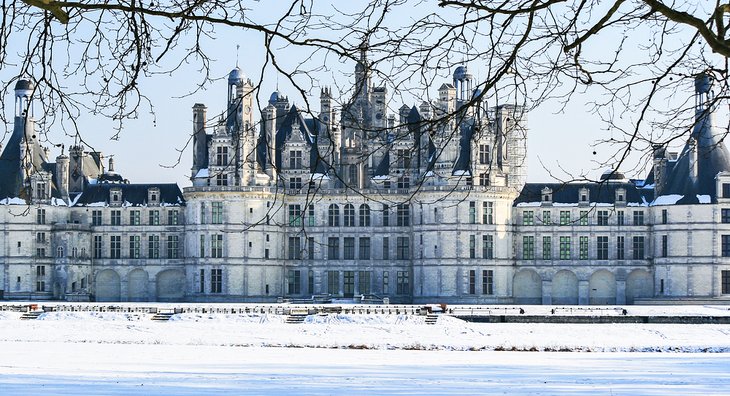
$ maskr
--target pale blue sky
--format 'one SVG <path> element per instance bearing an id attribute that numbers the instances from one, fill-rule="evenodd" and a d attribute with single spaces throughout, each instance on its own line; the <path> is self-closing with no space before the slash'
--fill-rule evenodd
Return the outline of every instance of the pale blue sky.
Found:
<path id="1" fill-rule="evenodd" d="M 85 140 L 107 155 L 114 155 L 116 169 L 132 182 L 176 182 L 182 187 L 191 185 L 188 179 L 192 160 L 189 148 L 182 153 L 180 163 L 171 168 L 165 167 L 174 165 L 192 130 L 191 107 L 196 103 L 207 104 L 209 118 L 224 111 L 226 95 L 225 75 L 238 63 L 245 74 L 255 81 L 261 78 L 261 69 L 265 55 L 262 34 L 218 27 L 211 38 L 204 41 L 205 50 L 211 59 L 211 76 L 218 79 L 193 94 L 188 95 L 202 79 L 195 65 L 185 65 L 171 75 L 161 74 L 140 79 L 140 87 L 154 105 L 156 123 L 147 111 L 141 112 L 136 120 L 126 120 L 118 141 L 109 140 L 115 133 L 112 121 L 102 116 L 86 114 L 80 116 L 77 121 Z M 611 133 L 595 114 L 589 114 L 588 102 L 601 99 L 594 90 L 584 94 L 576 94 L 561 113 L 558 100 L 544 104 L 529 114 L 528 153 L 528 181 L 555 181 L 543 166 L 548 167 L 555 177 L 566 178 L 565 170 L 573 176 L 585 175 L 597 178 L 601 171 L 595 161 L 607 158 L 614 150 L 606 146 L 591 147 L 596 140 L 611 137 Z M 326 59 L 327 70 L 293 77 L 305 85 L 314 85 L 309 94 L 314 112 L 318 111 L 319 84 L 333 85 L 335 91 L 349 89 L 353 79 L 351 73 L 355 65 L 354 61 L 331 56 Z M 289 82 L 269 68 L 264 76 L 259 103 L 263 107 L 269 95 L 278 85 L 281 92 L 291 97 L 295 104 L 302 105 L 304 100 L 297 97 Z M 285 67 L 291 67 L 304 60 L 306 69 L 315 70 L 322 64 L 322 57 L 316 55 L 310 59 L 311 52 L 306 50 L 278 50 L 280 43 L 275 44 L 279 62 Z M 391 12 L 387 23 L 404 26 L 418 13 L 438 12 L 448 18 L 449 13 L 426 4 L 414 7 L 412 15 Z M 596 39 L 585 51 L 593 51 L 600 57 L 605 46 L 613 45 L 614 36 L 606 35 Z M 63 136 L 59 126 L 52 126 L 49 132 L 50 138 L 56 143 L 71 144 L 72 138 Z M 435 98 L 439 86 L 453 70 L 436 70 L 440 76 L 430 88 L 430 94 Z M 477 59 L 467 63 L 475 77 L 486 74 L 484 65 Z M 253 16 L 270 20 L 282 12 L 268 8 Z M 635 172 L 636 159 L 622 169 L 630 177 L 642 176 L 643 172 Z M 18 73 L 10 67 L 0 70 L 0 81 L 4 82 Z M 11 54 L 21 54 L 23 49 L 21 40 L 17 40 L 9 47 Z M 12 92 L 3 92 L 10 105 L 4 111 L 8 117 L 12 114 Z M 393 111 L 402 105 L 401 97 L 393 97 L 390 106 Z M 169 67 L 177 57 L 173 56 L 159 68 Z M 414 97 L 406 96 L 406 105 L 416 104 Z M 327 32 L 328 38 L 339 39 L 338 32 Z M 74 78 L 71 77 L 63 82 L 73 89 Z M 56 54 L 60 59 L 65 55 L 62 47 Z M 53 148 L 52 158 L 59 154 L 58 149 Z M 636 51 L 629 41 L 628 51 Z M 692 87 L 687 86 L 688 95 Z M 458 62 L 458 56 L 451 61 Z"/>

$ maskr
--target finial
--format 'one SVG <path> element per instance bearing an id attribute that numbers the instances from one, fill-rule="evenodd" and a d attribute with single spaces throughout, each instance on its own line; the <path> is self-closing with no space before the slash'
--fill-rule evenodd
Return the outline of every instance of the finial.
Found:
<path id="1" fill-rule="evenodd" d="M 238 69 L 239 65 L 239 55 L 240 45 L 237 44 L 236 47 L 236 66 Z"/>

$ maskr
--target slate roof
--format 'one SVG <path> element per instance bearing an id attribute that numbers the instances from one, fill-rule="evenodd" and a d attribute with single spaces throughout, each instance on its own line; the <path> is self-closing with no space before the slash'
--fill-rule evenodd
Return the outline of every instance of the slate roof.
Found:
<path id="1" fill-rule="evenodd" d="M 160 191 L 160 205 L 174 205 L 185 206 L 185 201 L 182 192 L 178 186 L 173 183 L 159 184 L 130 184 L 108 183 L 100 183 L 98 184 L 91 184 L 86 187 L 73 206 L 86 206 L 100 203 L 109 204 L 110 192 L 111 188 L 119 188 L 122 192 L 122 202 L 126 202 L 134 206 L 146 206 L 148 197 L 148 189 L 157 187 Z"/>
<path id="2" fill-rule="evenodd" d="M 305 118 L 297 108 L 293 105 L 284 117 L 280 127 L 275 133 L 276 155 L 275 162 L 277 169 L 281 169 L 282 151 L 284 145 L 294 131 L 292 125 L 296 122 L 299 126 L 298 130 L 302 135 L 306 144 L 310 146 L 310 171 L 313 173 L 327 173 L 328 166 L 322 161 L 317 148 L 317 136 L 327 130 L 326 127 L 319 119 L 313 118 Z M 261 169 L 266 169 L 269 152 L 266 142 L 265 134 L 261 133 L 257 145 L 257 160 Z"/>
<path id="3" fill-rule="evenodd" d="M 584 188 L 588 189 L 589 193 L 589 202 L 594 203 L 600 203 L 615 204 L 616 190 L 622 187 L 626 192 L 624 199 L 627 204 L 632 204 L 645 205 L 653 201 L 653 189 L 645 189 L 637 187 L 633 182 L 615 182 L 614 181 L 597 183 L 593 182 L 575 183 L 527 183 L 522 190 L 520 194 L 513 204 L 515 206 L 521 203 L 533 203 L 542 201 L 542 191 L 546 186 L 552 190 L 552 203 L 576 204 L 580 203 L 580 190 Z"/>
<path id="4" fill-rule="evenodd" d="M 712 112 L 702 112 L 697 115 L 697 120 L 692 132 L 691 137 L 696 140 L 697 160 L 697 178 L 694 182 L 690 176 L 689 167 L 690 152 L 692 148 L 689 142 L 686 144 L 676 162 L 668 164 L 667 181 L 662 194 L 673 194 L 684 195 L 683 199 L 677 203 L 682 204 L 694 204 L 699 203 L 696 195 L 709 195 L 714 204 L 716 201 L 716 185 L 715 178 L 720 171 L 730 171 L 730 154 L 722 139 L 725 136 L 721 133 L 715 133 L 712 127 Z"/>
<path id="5" fill-rule="evenodd" d="M 25 117 L 15 117 L 13 132 L 3 151 L 0 155 L 0 199 L 8 198 L 21 197 L 26 194 L 22 190 L 23 175 L 21 169 L 21 154 L 20 147 L 26 133 L 26 124 L 29 129 L 28 133 L 33 135 L 33 123 L 26 123 Z M 33 154 L 32 162 L 38 171 L 41 169 L 53 172 L 52 174 L 55 178 L 55 164 L 47 164 L 44 151 L 35 139 L 30 148 Z M 55 187 L 55 180 L 52 180 L 52 196 L 59 197 Z"/>

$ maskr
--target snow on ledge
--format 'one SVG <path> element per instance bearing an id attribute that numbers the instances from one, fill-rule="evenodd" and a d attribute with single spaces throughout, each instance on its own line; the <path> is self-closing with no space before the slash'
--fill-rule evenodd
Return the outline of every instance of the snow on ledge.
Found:
<path id="1" fill-rule="evenodd" d="M 683 198 L 683 195 L 675 194 L 671 194 L 669 195 L 663 195 L 656 198 L 652 203 L 653 206 L 671 205 L 675 205 L 679 200 Z"/>

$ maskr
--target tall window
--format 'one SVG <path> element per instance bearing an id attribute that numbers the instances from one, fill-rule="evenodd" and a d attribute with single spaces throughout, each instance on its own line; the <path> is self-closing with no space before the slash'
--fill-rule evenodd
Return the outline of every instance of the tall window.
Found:
<path id="1" fill-rule="evenodd" d="M 216 166 L 227 166 L 229 162 L 228 157 L 228 147 L 222 147 L 220 146 L 216 148 Z"/>
<path id="2" fill-rule="evenodd" d="M 596 242 L 596 254 L 597 260 L 608 260 L 608 236 L 598 236 Z"/>
<path id="3" fill-rule="evenodd" d="M 617 237 L 616 250 L 616 259 L 619 260 L 624 260 L 625 258 L 625 240 L 624 236 L 619 236 Z"/>
<path id="4" fill-rule="evenodd" d="M 382 276 L 382 293 L 386 295 L 390 293 L 389 284 L 389 271 L 385 270 L 387 271 L 383 271 Z"/>
<path id="5" fill-rule="evenodd" d="M 297 190 L 301 189 L 303 184 L 302 182 L 302 178 L 300 177 L 290 177 L 289 180 L 289 189 L 296 190 Z"/>
<path id="6" fill-rule="evenodd" d="M 406 260 L 410 259 L 410 237 L 397 237 L 397 260 Z"/>
<path id="7" fill-rule="evenodd" d="M 523 236 L 523 259 L 528 260 L 533 260 L 534 258 L 534 236 Z"/>
<path id="8" fill-rule="evenodd" d="M 355 257 L 355 238 L 353 237 L 344 237 L 344 247 L 343 258 L 346 260 L 353 260 Z"/>
<path id="9" fill-rule="evenodd" d="M 543 238 L 542 255 L 544 260 L 551 260 L 552 258 L 552 245 L 551 236 L 543 236 Z"/>
<path id="10" fill-rule="evenodd" d="M 308 213 L 307 214 L 307 225 L 310 226 L 316 226 L 315 209 L 314 204 L 309 204 L 307 208 Z"/>
<path id="11" fill-rule="evenodd" d="M 96 258 L 102 258 L 103 252 L 103 245 L 102 238 L 104 238 L 100 235 L 96 235 L 94 236 L 93 257 Z"/>
<path id="12" fill-rule="evenodd" d="M 215 184 L 218 186 L 227 186 L 228 184 L 228 175 L 223 173 L 217 173 L 215 178 L 216 182 Z"/>
<path id="13" fill-rule="evenodd" d="M 211 258 L 223 258 L 223 234 L 213 234 L 211 237 Z"/>
<path id="14" fill-rule="evenodd" d="M 301 259 L 301 237 L 290 236 L 288 239 L 288 258 L 291 260 L 297 260 Z"/>
<path id="15" fill-rule="evenodd" d="M 638 225 L 636 226 L 644 225 L 644 213 L 643 211 L 635 210 L 637 211 L 633 211 L 633 225 Z"/>
<path id="16" fill-rule="evenodd" d="M 290 151 L 289 162 L 289 168 L 292 169 L 301 169 L 303 165 L 302 164 L 302 151 L 300 150 L 292 150 Z"/>
<path id="17" fill-rule="evenodd" d="M 222 224 L 223 222 L 223 202 L 212 202 L 211 205 L 211 223 L 214 224 Z"/>
<path id="18" fill-rule="evenodd" d="M 494 287 L 494 279 L 493 270 L 482 270 L 482 293 L 486 295 L 494 295 L 493 285 Z"/>
<path id="19" fill-rule="evenodd" d="M 473 259 L 476 258 L 476 236 L 474 235 L 470 235 L 469 238 L 469 258 Z"/>
<path id="20" fill-rule="evenodd" d="M 175 259 L 179 257 L 179 235 L 167 235 L 167 258 L 171 259 Z"/>
<path id="21" fill-rule="evenodd" d="M 570 211 L 560 211 L 559 214 L 560 215 L 559 220 L 559 224 L 562 225 L 569 225 L 571 220 L 570 219 Z"/>
<path id="22" fill-rule="evenodd" d="M 298 227 L 301 226 L 302 222 L 301 220 L 302 218 L 301 206 L 298 204 L 290 204 L 288 207 L 289 222 L 289 226 L 294 226 Z"/>
<path id="23" fill-rule="evenodd" d="M 588 236 L 580 236 L 579 239 L 579 259 L 583 260 L 587 260 L 588 258 L 589 245 Z"/>
<path id="24" fill-rule="evenodd" d="M 668 236 L 666 235 L 662 235 L 661 241 L 661 257 L 667 257 L 668 255 Z"/>
<path id="25" fill-rule="evenodd" d="M 339 238 L 337 237 L 329 237 L 328 240 L 328 257 L 326 257 L 330 260 L 335 260 L 339 259 Z"/>
<path id="26" fill-rule="evenodd" d="M 542 223 L 545 225 L 550 225 L 552 224 L 551 217 L 551 212 L 548 210 L 546 210 L 542 212 Z"/>
<path id="27" fill-rule="evenodd" d="M 129 215 L 130 213 L 130 225 L 139 225 L 141 224 L 140 215 L 140 211 L 138 210 L 130 210 Z"/>
<path id="28" fill-rule="evenodd" d="M 482 255 L 484 259 L 494 259 L 494 242 L 493 235 L 482 235 Z"/>
<path id="29" fill-rule="evenodd" d="M 362 260 L 370 260 L 371 241 L 370 237 L 360 237 L 359 240 L 359 259 Z"/>
<path id="30" fill-rule="evenodd" d="M 488 201 L 484 201 L 483 204 L 483 224 L 494 224 L 494 202 Z"/>
<path id="31" fill-rule="evenodd" d="M 211 287 L 210 292 L 213 293 L 222 293 L 222 269 L 212 269 L 211 272 Z"/>
<path id="32" fill-rule="evenodd" d="M 308 259 L 310 260 L 314 260 L 315 256 L 315 246 L 314 237 L 308 237 L 307 242 L 307 249 Z M 312 288 L 309 288 L 310 292 L 312 292 Z"/>
<path id="33" fill-rule="evenodd" d="M 663 224 L 667 224 L 668 220 L 668 213 L 667 209 L 662 209 L 661 216 L 661 223 Z"/>
<path id="34" fill-rule="evenodd" d="M 179 211 L 177 210 L 170 210 L 167 212 L 168 216 L 168 225 L 178 225 L 179 223 Z"/>
<path id="35" fill-rule="evenodd" d="M 328 225 L 331 227 L 338 227 L 340 224 L 339 217 L 340 219 L 339 213 L 339 209 L 338 205 L 334 204 L 331 204 L 328 209 Z"/>
<path id="36" fill-rule="evenodd" d="M 148 220 L 149 225 L 159 225 L 160 223 L 160 215 L 159 210 L 150 210 L 149 213 L 149 222 Z"/>
<path id="37" fill-rule="evenodd" d="M 601 210 L 597 211 L 597 224 L 600 226 L 605 226 L 609 225 L 609 212 L 606 210 Z"/>
<path id="38" fill-rule="evenodd" d="M 475 224 L 476 222 L 476 202 L 470 200 L 469 205 L 469 210 L 468 214 L 469 218 L 469 223 L 471 224 Z"/>
<path id="39" fill-rule="evenodd" d="M 383 237 L 382 246 L 382 256 L 383 260 L 388 260 L 389 258 L 389 237 Z"/>
<path id="40" fill-rule="evenodd" d="M 204 258 L 205 256 L 205 235 L 203 234 L 200 235 L 199 250 L 199 256 L 200 258 Z"/>
<path id="41" fill-rule="evenodd" d="M 367 295 L 372 293 L 371 285 L 372 271 L 359 271 L 358 278 L 358 289 L 361 294 Z"/>
<path id="42" fill-rule="evenodd" d="M 634 236 L 632 240 L 633 250 L 633 259 L 644 259 L 645 254 L 644 251 L 644 236 Z"/>
<path id="43" fill-rule="evenodd" d="M 724 223 L 730 223 L 730 209 L 721 209 L 721 222 Z"/>
<path id="44" fill-rule="evenodd" d="M 468 287 L 468 294 L 472 294 L 470 295 L 476 294 L 476 270 L 469 270 Z"/>
<path id="45" fill-rule="evenodd" d="M 353 205 L 351 204 L 346 204 L 344 208 L 344 224 L 342 224 L 346 227 L 353 227 L 356 225 L 355 222 L 355 210 Z"/>
<path id="46" fill-rule="evenodd" d="M 359 225 L 363 227 L 369 227 L 371 224 L 370 207 L 366 204 L 361 204 L 359 208 Z"/>
<path id="47" fill-rule="evenodd" d="M 148 258 L 155 259 L 159 258 L 160 257 L 159 252 L 159 246 L 160 242 L 159 235 L 150 235 L 148 238 Z"/>
<path id="48" fill-rule="evenodd" d="M 92 225 L 94 226 L 98 226 L 102 224 L 102 211 L 100 210 L 93 210 L 92 213 Z"/>
<path id="49" fill-rule="evenodd" d="M 534 223 L 534 212 L 532 211 L 523 211 L 523 225 L 533 225 Z"/>
<path id="50" fill-rule="evenodd" d="M 410 208 L 409 204 L 397 204 L 397 226 L 410 226 Z"/>
<path id="51" fill-rule="evenodd" d="M 385 226 L 389 226 L 389 220 L 390 216 L 389 207 L 387 204 L 383 204 L 382 207 L 382 225 Z"/>
<path id="52" fill-rule="evenodd" d="M 119 210 L 112 210 L 111 213 L 111 225 L 121 225 L 121 211 Z"/>
<path id="53" fill-rule="evenodd" d="M 588 211 L 580 211 L 579 218 L 579 224 L 582 226 L 587 226 L 588 224 Z"/>
<path id="54" fill-rule="evenodd" d="M 410 290 L 409 281 L 409 271 L 397 271 L 397 286 L 396 293 L 400 295 L 404 295 L 409 294 Z"/>
<path id="55" fill-rule="evenodd" d="M 624 212 L 623 210 L 619 210 L 618 212 L 617 210 L 617 225 L 621 226 L 625 224 L 625 217 Z"/>
<path id="56" fill-rule="evenodd" d="M 45 224 L 46 222 L 46 210 L 44 209 L 39 209 L 41 208 L 37 209 L 37 215 L 36 220 L 37 224 Z"/>
<path id="57" fill-rule="evenodd" d="M 479 163 L 482 164 L 489 164 L 490 160 L 489 155 L 490 154 L 489 149 L 489 145 L 481 144 L 479 146 Z"/>
<path id="58" fill-rule="evenodd" d="M 289 269 L 288 272 L 288 294 L 292 295 L 301 294 L 301 274 L 300 270 L 293 270 Z"/>
<path id="59" fill-rule="evenodd" d="M 722 294 L 730 294 L 730 271 L 724 269 L 721 273 L 721 290 Z"/>
<path id="60" fill-rule="evenodd" d="M 339 271 L 327 271 L 327 290 L 328 294 L 333 295 L 339 295 Z"/>
<path id="61" fill-rule="evenodd" d="M 139 258 L 140 258 L 140 241 L 141 237 L 137 235 L 133 235 L 135 236 L 129 236 L 129 257 L 134 259 Z"/>
<path id="62" fill-rule="evenodd" d="M 562 260 L 569 260 L 571 257 L 570 252 L 571 248 L 570 237 L 568 236 L 560 236 L 559 240 L 560 246 L 560 252 L 559 252 L 561 261 Z"/>
<path id="63" fill-rule="evenodd" d="M 397 160 L 396 167 L 399 168 L 410 168 L 411 160 L 411 154 L 410 150 L 406 150 L 400 149 L 396 151 L 397 156 Z"/>
<path id="64" fill-rule="evenodd" d="M 354 296 L 355 276 L 355 271 L 343 271 L 343 297 L 350 298 Z"/>
<path id="65" fill-rule="evenodd" d="M 721 238 L 721 249 L 722 257 L 730 257 L 730 235 L 722 235 Z"/>
<path id="66" fill-rule="evenodd" d="M 479 185 L 482 186 L 489 186 L 490 184 L 490 180 L 489 173 L 485 172 L 479 174 Z"/>
<path id="67" fill-rule="evenodd" d="M 118 236 L 110 236 L 110 258 L 115 259 L 121 258 L 121 236 L 116 235 Z"/>

